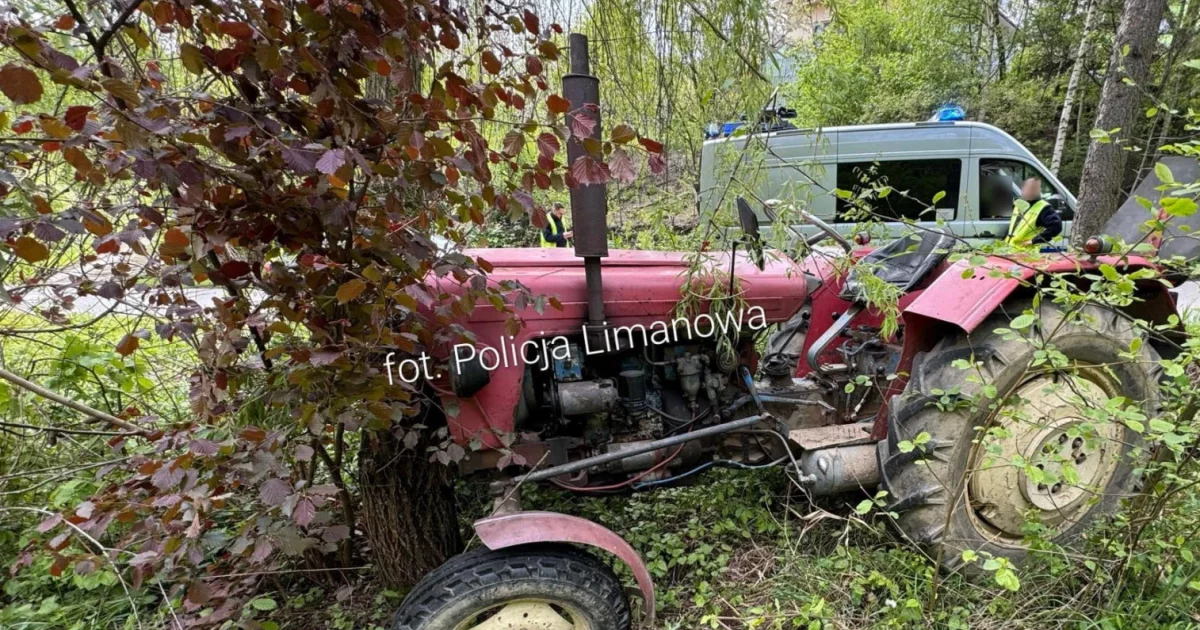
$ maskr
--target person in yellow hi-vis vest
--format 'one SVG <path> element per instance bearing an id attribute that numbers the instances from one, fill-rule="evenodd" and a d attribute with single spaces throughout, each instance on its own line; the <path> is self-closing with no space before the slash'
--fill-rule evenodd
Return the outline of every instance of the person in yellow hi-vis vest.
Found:
<path id="1" fill-rule="evenodd" d="M 1056 210 L 1046 201 L 1041 198 L 1041 180 L 1035 176 L 1023 182 L 1021 191 L 1022 197 L 1015 202 L 1006 240 L 1006 244 L 1023 247 L 1038 244 L 1049 243 L 1062 232 L 1062 219 Z"/>
<path id="2" fill-rule="evenodd" d="M 566 230 L 563 221 L 563 216 L 565 211 L 564 204 L 560 202 L 555 202 L 551 211 L 547 218 L 547 225 L 540 234 L 541 243 L 541 247 L 547 248 L 562 247 L 567 247 L 567 241 L 573 237 L 573 232 Z"/>

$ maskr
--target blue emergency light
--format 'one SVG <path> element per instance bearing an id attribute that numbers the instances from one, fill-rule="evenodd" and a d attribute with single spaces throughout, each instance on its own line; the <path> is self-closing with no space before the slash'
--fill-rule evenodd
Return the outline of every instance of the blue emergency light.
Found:
<path id="1" fill-rule="evenodd" d="M 947 105 L 938 109 L 930 120 L 939 122 L 956 121 L 960 121 L 965 120 L 965 109 L 958 105 Z"/>

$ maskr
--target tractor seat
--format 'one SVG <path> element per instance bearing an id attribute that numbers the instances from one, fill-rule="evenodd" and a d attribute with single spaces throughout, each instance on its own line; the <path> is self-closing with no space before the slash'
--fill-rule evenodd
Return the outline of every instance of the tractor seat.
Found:
<path id="1" fill-rule="evenodd" d="M 867 273 L 897 287 L 903 292 L 907 292 L 917 285 L 928 273 L 946 257 L 954 241 L 954 236 L 945 227 L 933 227 L 907 236 L 873 251 L 862 259 L 851 269 L 849 276 L 840 293 L 839 298 L 861 304 L 866 303 L 865 289 L 860 279 L 862 274 Z"/>

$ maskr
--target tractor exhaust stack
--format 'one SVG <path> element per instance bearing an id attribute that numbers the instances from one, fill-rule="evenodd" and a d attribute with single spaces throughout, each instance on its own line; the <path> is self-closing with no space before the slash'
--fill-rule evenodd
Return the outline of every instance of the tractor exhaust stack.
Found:
<path id="1" fill-rule="evenodd" d="M 588 305 L 588 334 L 602 335 L 605 327 L 601 258 L 608 256 L 607 239 L 607 190 L 604 184 L 577 185 L 569 190 L 575 255 L 584 258 Z M 599 102 L 599 79 L 591 75 L 587 37 L 579 33 L 570 33 L 568 43 L 571 72 L 563 76 L 563 95 L 572 104 L 568 116 L 583 115 L 593 118 L 596 122 L 590 135 L 598 141 L 601 137 Z M 568 169 L 588 154 L 581 141 L 573 140 L 567 143 Z"/>

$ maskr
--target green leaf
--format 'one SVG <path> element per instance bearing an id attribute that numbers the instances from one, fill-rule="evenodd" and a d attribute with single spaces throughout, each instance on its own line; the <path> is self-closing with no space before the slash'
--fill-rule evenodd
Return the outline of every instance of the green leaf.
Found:
<path id="1" fill-rule="evenodd" d="M 1173 174 L 1168 166 L 1162 162 L 1155 163 L 1154 170 L 1156 175 L 1161 182 L 1169 184 L 1174 183 L 1175 181 Z"/>
<path id="2" fill-rule="evenodd" d="M 1100 270 L 1105 279 L 1114 282 L 1121 280 L 1121 274 L 1110 264 L 1101 264 Z"/>
<path id="3" fill-rule="evenodd" d="M 1132 419 L 1125 419 L 1123 421 L 1126 426 L 1131 429 L 1138 433 L 1145 433 L 1145 426 L 1140 421 Z"/>
<path id="4" fill-rule="evenodd" d="M 1163 197 L 1160 202 L 1164 210 L 1169 216 L 1178 217 L 1187 217 L 1196 213 L 1198 207 L 1197 202 L 1192 199 L 1176 197 Z"/>
<path id="5" fill-rule="evenodd" d="M 856 514 L 863 515 L 868 513 L 874 506 L 874 502 L 869 499 L 863 499 L 855 508 Z"/>
<path id="6" fill-rule="evenodd" d="M 251 607 L 260 611 L 269 611 L 274 610 L 278 607 L 276 603 L 273 599 L 267 598 L 258 598 L 250 602 Z"/>
<path id="7" fill-rule="evenodd" d="M 1019 330 L 1030 327 L 1036 320 L 1035 316 L 1031 314 L 1022 314 L 1012 320 L 1010 324 L 1011 328 Z"/>
<path id="8" fill-rule="evenodd" d="M 1200 59 L 1189 60 L 1182 63 L 1185 67 L 1200 70 Z"/>
<path id="9" fill-rule="evenodd" d="M 946 191 L 939 191 L 933 196 L 932 200 L 932 204 L 936 204 L 946 196 Z"/>
<path id="10" fill-rule="evenodd" d="M 975 551 L 968 549 L 962 551 L 961 557 L 964 562 L 971 562 L 975 561 L 979 557 Z"/>
<path id="11" fill-rule="evenodd" d="M 1152 418 L 1149 422 L 1149 426 L 1151 430 L 1157 433 L 1166 433 L 1174 430 L 1175 426 L 1174 424 L 1160 418 Z"/>
<path id="12" fill-rule="evenodd" d="M 1158 107 L 1152 107 L 1147 109 L 1145 114 L 1147 118 L 1152 118 L 1158 114 Z"/>

